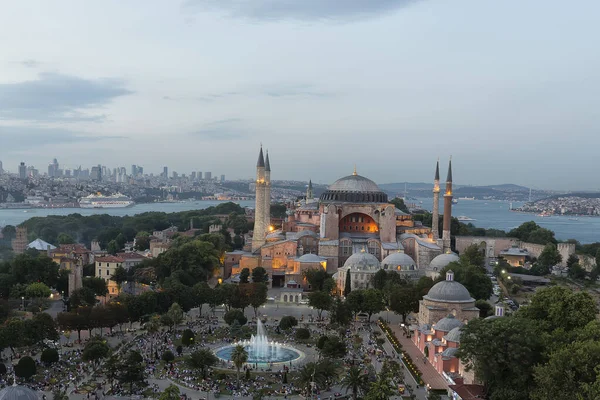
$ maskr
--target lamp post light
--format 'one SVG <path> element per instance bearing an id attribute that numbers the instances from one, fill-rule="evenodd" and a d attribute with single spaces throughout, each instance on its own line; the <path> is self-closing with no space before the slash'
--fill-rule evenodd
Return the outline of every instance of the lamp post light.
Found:
<path id="1" fill-rule="evenodd" d="M 24 301 L 24 296 L 20 297 L 22 298 L 22 306 L 23 312 L 25 310 Z"/>

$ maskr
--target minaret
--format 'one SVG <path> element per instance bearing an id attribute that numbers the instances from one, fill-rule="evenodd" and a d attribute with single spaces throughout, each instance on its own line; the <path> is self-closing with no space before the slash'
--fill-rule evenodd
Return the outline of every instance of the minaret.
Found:
<path id="1" fill-rule="evenodd" d="M 265 166 L 265 225 L 265 232 L 269 233 L 268 232 L 271 224 L 270 220 L 271 198 L 271 185 L 270 172 L 271 172 L 268 149 L 266 153 Z"/>
<path id="2" fill-rule="evenodd" d="M 310 179 L 309 182 L 306 194 L 306 197 L 307 203 L 310 199 L 311 201 L 314 197 L 313 196 L 313 191 L 312 182 Z"/>
<path id="3" fill-rule="evenodd" d="M 432 229 L 433 239 L 436 243 L 439 238 L 439 195 L 440 191 L 439 182 L 439 158 L 436 165 L 434 182 L 433 195 L 432 225 Z"/>
<path id="4" fill-rule="evenodd" d="M 451 227 L 451 217 L 452 197 L 453 199 L 452 190 L 452 173 L 451 158 L 450 158 L 446 183 L 446 188 L 444 196 L 444 204 L 443 227 L 443 233 L 442 237 L 443 245 L 443 249 L 444 253 L 449 252 L 451 245 L 450 233 Z"/>
<path id="5" fill-rule="evenodd" d="M 262 146 L 261 146 L 258 159 L 256 173 L 256 186 L 255 191 L 256 195 L 255 212 L 255 219 L 252 243 L 252 251 L 258 250 L 261 246 L 265 244 L 266 239 L 265 208 L 266 203 L 265 200 L 265 163 L 263 155 Z"/>

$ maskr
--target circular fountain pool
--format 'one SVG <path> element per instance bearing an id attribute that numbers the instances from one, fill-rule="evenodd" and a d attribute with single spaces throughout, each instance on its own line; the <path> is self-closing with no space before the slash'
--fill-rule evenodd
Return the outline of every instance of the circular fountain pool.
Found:
<path id="1" fill-rule="evenodd" d="M 293 361 L 301 357 L 300 353 L 294 349 L 280 344 L 269 344 L 266 348 L 262 349 L 263 351 L 255 349 L 249 342 L 238 342 L 245 348 L 248 353 L 248 363 L 276 363 Z M 222 348 L 216 351 L 215 355 L 221 359 L 228 361 L 230 361 L 232 352 L 236 345 L 230 345 Z"/>
<path id="2" fill-rule="evenodd" d="M 234 349 L 237 345 L 242 345 L 248 354 L 248 358 L 247 363 L 276 363 L 291 362 L 302 357 L 302 353 L 290 346 L 268 340 L 264 326 L 259 319 L 257 323 L 257 334 L 252 336 L 250 340 L 241 341 L 215 350 L 215 355 L 219 358 L 226 361 L 231 361 L 231 356 Z"/>

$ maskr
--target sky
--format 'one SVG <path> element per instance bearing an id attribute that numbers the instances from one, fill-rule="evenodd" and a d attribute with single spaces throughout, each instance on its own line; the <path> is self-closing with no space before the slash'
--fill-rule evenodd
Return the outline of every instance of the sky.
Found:
<path id="1" fill-rule="evenodd" d="M 597 150 L 600 146 L 600 54 L 598 50 L 600 1 L 509 0 L 495 1 L 469 0 L 89 0 L 23 1 L 3 3 L 0 24 L 0 158 L 5 168 L 15 172 L 20 161 L 44 171 L 55 156 L 65 168 L 102 164 L 110 167 L 140 165 L 148 172 L 159 173 L 164 165 L 180 173 L 208 171 L 233 179 L 253 178 L 260 145 L 269 150 L 273 179 L 290 179 L 329 183 L 353 170 L 379 183 L 431 181 L 438 156 L 443 177 L 451 155 L 455 183 L 476 185 L 514 183 L 532 187 L 564 190 L 599 189 Z"/>

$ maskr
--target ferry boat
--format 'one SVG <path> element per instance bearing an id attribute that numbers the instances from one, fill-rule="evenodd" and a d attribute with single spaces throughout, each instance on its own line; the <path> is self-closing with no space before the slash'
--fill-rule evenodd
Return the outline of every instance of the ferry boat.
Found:
<path id="1" fill-rule="evenodd" d="M 457 220 L 462 222 L 465 221 L 475 221 L 476 219 L 471 218 L 467 216 L 459 216 L 458 215 Z"/>
<path id="2" fill-rule="evenodd" d="M 79 199 L 79 204 L 80 208 L 124 208 L 132 206 L 135 204 L 132 199 L 122 194 L 118 193 L 109 196 L 105 196 L 99 193 L 97 194 L 92 194 L 83 198 Z"/>
<path id="3" fill-rule="evenodd" d="M 458 200 L 475 200 L 475 197 L 459 197 Z"/>

